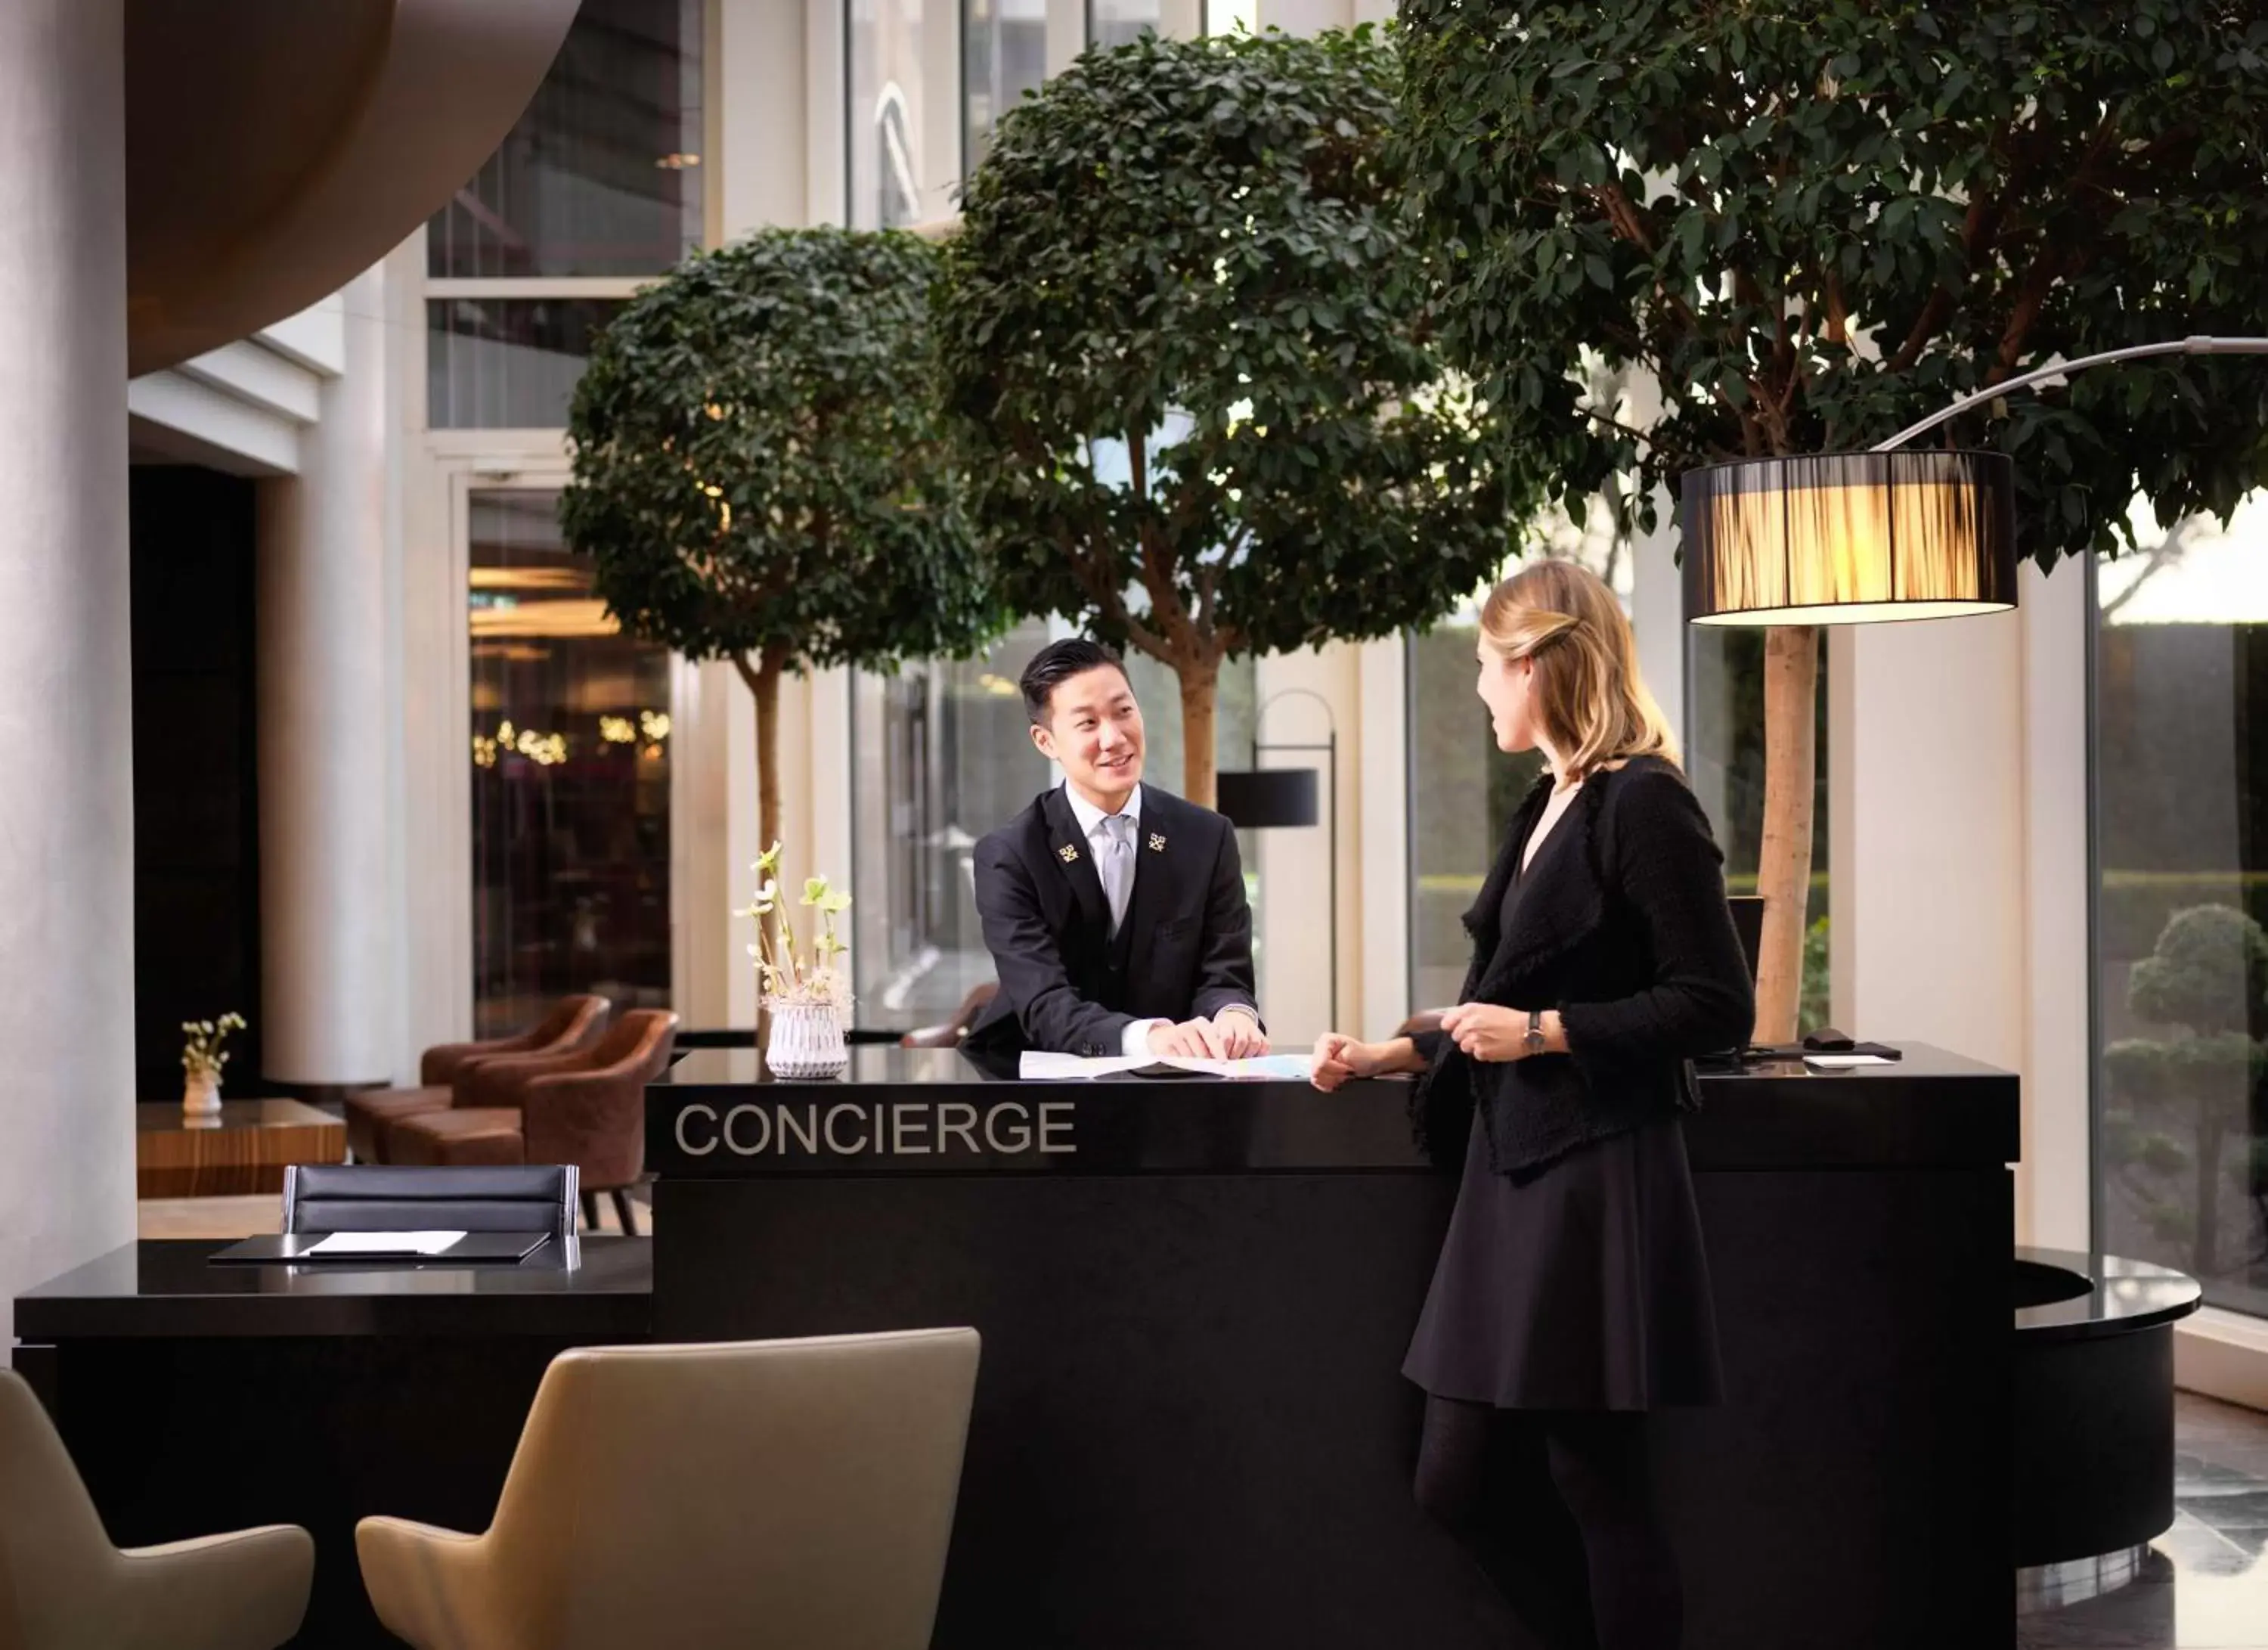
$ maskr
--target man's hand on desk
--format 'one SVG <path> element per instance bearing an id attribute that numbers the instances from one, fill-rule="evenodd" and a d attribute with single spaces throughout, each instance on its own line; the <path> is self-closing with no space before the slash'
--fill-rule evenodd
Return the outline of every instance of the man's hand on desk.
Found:
<path id="1" fill-rule="evenodd" d="M 1149 1031 L 1150 1052 L 1160 1057 L 1211 1058 L 1244 1058 L 1266 1054 L 1269 1044 L 1256 1019 L 1245 1011 L 1226 1010 L 1214 1019 L 1195 1019 L 1177 1023 L 1160 1023 Z"/>
<path id="2" fill-rule="evenodd" d="M 1269 1042 L 1256 1016 L 1241 1008 L 1226 1008 L 1216 1014 L 1212 1022 L 1224 1049 L 1224 1058 L 1246 1058 L 1264 1056 L 1270 1050 Z"/>

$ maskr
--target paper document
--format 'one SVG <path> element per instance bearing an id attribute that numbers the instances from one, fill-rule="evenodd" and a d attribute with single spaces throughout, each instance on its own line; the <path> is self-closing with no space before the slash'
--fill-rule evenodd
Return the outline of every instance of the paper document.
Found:
<path id="1" fill-rule="evenodd" d="M 1813 1053 L 1803 1056 L 1805 1063 L 1824 1069 L 1838 1069 L 1894 1063 L 1881 1056 L 1870 1054 L 1831 1054 Z"/>
<path id="2" fill-rule="evenodd" d="M 1121 1075 L 1149 1077 L 1206 1076 L 1237 1080 L 1308 1081 L 1312 1074 L 1312 1057 L 1303 1054 L 1277 1054 L 1239 1059 L 1213 1059 L 1178 1057 L 1134 1056 L 1086 1057 L 1046 1051 L 1027 1050 L 1020 1057 L 1019 1077 L 1027 1079 L 1085 1079 Z"/>
<path id="3" fill-rule="evenodd" d="M 348 1232 L 329 1234 L 304 1252 L 323 1255 L 348 1255 L 351 1254 L 439 1256 L 466 1236 L 465 1232 L 436 1230 L 394 1232 Z"/>

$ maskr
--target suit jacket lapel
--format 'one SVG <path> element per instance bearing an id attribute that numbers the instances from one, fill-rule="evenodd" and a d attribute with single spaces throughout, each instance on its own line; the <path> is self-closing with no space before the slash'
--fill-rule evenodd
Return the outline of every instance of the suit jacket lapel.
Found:
<path id="1" fill-rule="evenodd" d="M 1109 941 L 1109 910 L 1091 849 L 1060 786 L 1045 793 L 1040 800 L 1052 858 L 1068 883 L 1084 918 L 1096 935 L 1099 944 L 1107 948 Z"/>
<path id="2" fill-rule="evenodd" d="M 1145 784 L 1143 793 L 1143 810 L 1134 837 L 1134 866 L 1125 927 L 1131 933 L 1128 961 L 1128 980 L 1138 979 L 1147 966 L 1155 927 L 1171 908 L 1173 889 L 1176 879 L 1176 842 L 1186 834 L 1171 829 L 1170 812 L 1160 807 L 1160 792 Z"/>

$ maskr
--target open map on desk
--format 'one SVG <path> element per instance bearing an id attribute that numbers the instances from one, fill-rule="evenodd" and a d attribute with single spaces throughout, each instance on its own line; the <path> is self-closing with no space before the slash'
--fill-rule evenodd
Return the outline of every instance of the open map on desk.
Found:
<path id="1" fill-rule="evenodd" d="M 1239 1059 L 1145 1056 L 1084 1057 L 1028 1050 L 1020 1056 L 1018 1077 L 1027 1079 L 1055 1079 L 1131 1077 L 1163 1079 L 1209 1077 L 1241 1080 L 1308 1081 L 1312 1074 L 1312 1057 L 1305 1054 L 1277 1054 Z"/>
<path id="2" fill-rule="evenodd" d="M 418 1230 L 413 1231 L 341 1232 L 326 1235 L 305 1252 L 310 1255 L 324 1256 L 434 1256 L 446 1252 L 468 1234 L 462 1230 Z"/>

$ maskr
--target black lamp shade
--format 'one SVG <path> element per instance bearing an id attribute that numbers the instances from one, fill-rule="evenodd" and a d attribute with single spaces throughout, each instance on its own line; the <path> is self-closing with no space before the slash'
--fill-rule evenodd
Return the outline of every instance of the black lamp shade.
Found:
<path id="1" fill-rule="evenodd" d="M 1217 808 L 1238 829 L 1315 826 L 1320 821 L 1318 770 L 1309 768 L 1217 771 Z"/>
<path id="2" fill-rule="evenodd" d="M 1689 471 L 1682 480 L 1680 508 L 1686 615 L 1694 623 L 1747 626 L 1860 622 L 1951 616 L 2013 608 L 2017 600 L 2014 468 L 2006 454 L 1975 451 L 1897 450 L 1739 460 Z"/>

